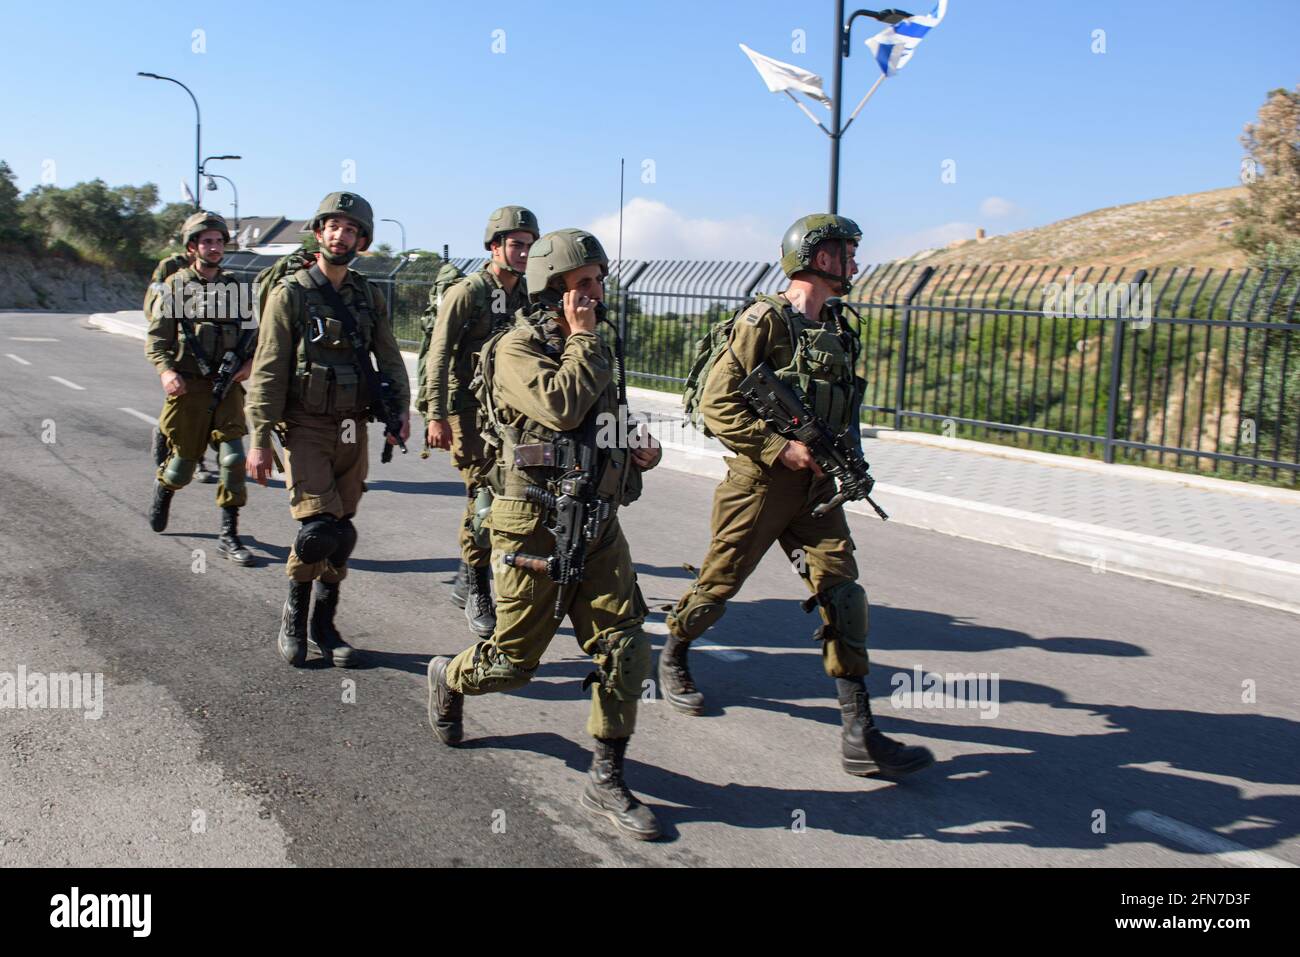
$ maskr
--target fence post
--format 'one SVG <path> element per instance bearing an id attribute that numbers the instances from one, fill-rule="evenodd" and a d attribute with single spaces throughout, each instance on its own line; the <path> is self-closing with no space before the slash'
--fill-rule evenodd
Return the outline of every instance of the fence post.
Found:
<path id="1" fill-rule="evenodd" d="M 906 382 L 907 358 L 912 301 L 918 295 L 934 274 L 935 266 L 926 266 L 917 280 L 903 298 L 901 316 L 901 327 L 899 341 L 899 363 L 895 399 L 895 430 L 903 431 L 903 412 Z"/>
<path id="2" fill-rule="evenodd" d="M 1122 378 L 1122 363 L 1127 317 L 1121 316 L 1114 316 L 1115 327 L 1112 340 L 1112 352 L 1110 368 L 1110 380 L 1108 388 L 1108 405 L 1103 456 L 1104 463 L 1114 464 L 1116 430 L 1118 411 L 1120 382 Z M 1149 272 L 1145 269 L 1139 269 L 1130 282 L 1130 289 L 1134 285 L 1141 286 Z M 1129 307 L 1135 301 L 1142 302 L 1140 292 L 1138 297 L 1128 296 L 1127 301 Z"/>

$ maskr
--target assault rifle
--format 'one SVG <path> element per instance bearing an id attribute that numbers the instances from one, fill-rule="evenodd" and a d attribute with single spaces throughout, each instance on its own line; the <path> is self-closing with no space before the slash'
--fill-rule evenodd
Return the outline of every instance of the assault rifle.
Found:
<path id="1" fill-rule="evenodd" d="M 739 385 L 741 393 L 757 415 L 770 425 L 778 434 L 806 445 L 818 466 L 838 482 L 838 491 L 832 499 L 815 507 L 812 514 L 818 517 L 847 501 L 866 500 L 884 521 L 889 516 L 871 497 L 874 480 L 857 442 L 851 441 L 846 433 L 837 435 L 822 421 L 810 412 L 805 401 L 792 386 L 779 379 L 765 361 L 759 364 Z"/>
<path id="2" fill-rule="evenodd" d="M 250 330 L 246 330 L 237 343 L 235 348 L 227 351 L 212 378 L 213 383 L 212 394 L 208 410 L 210 418 L 214 418 L 218 407 L 225 397 L 234 381 L 234 376 L 250 357 L 256 342 L 257 332 L 256 327 Z"/>
<path id="3" fill-rule="evenodd" d="M 515 446 L 515 462 L 516 466 L 552 466 L 567 470 L 555 485 L 556 493 L 531 485 L 523 491 L 526 499 L 547 508 L 548 522 L 545 526 L 555 540 L 551 556 L 543 557 L 514 552 L 506 554 L 502 560 L 509 567 L 519 567 L 538 574 L 546 574 L 561 587 L 556 599 L 554 618 L 559 621 L 564 615 L 564 590 L 566 586 L 583 581 L 587 548 L 599 539 L 603 525 L 611 514 L 611 504 L 596 495 L 598 457 L 595 442 L 594 415 L 580 434 L 563 436 L 554 442 Z"/>

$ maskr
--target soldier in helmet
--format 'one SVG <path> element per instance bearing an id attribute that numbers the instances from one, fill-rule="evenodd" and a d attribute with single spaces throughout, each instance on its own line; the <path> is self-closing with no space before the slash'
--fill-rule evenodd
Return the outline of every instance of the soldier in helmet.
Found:
<path id="1" fill-rule="evenodd" d="M 524 273 L 530 248 L 540 234 L 535 214 L 521 206 L 505 206 L 492 212 L 485 231 L 484 245 L 492 257 L 486 267 L 464 278 L 444 292 L 432 334 L 426 369 L 425 393 L 428 445 L 450 451 L 454 463 L 465 481 L 467 502 L 459 538 L 461 558 L 452 600 L 464 609 L 472 633 L 479 637 L 491 636 L 496 623 L 490 588 L 490 552 L 482 517 L 476 518 L 476 500 L 489 499 L 493 459 L 486 453 L 478 424 L 479 406 L 470 389 L 474 357 L 492 333 L 505 327 L 528 302 Z"/>
<path id="2" fill-rule="evenodd" d="M 857 265 L 853 257 L 862 232 L 851 219 L 819 213 L 796 220 L 783 237 L 781 264 L 790 284 L 776 297 L 760 296 L 737 316 L 727 350 L 719 356 L 702 388 L 699 407 L 705 425 L 736 455 L 727 459 L 728 473 L 714 493 L 712 539 L 697 579 L 666 619 L 669 633 L 659 659 L 660 689 L 674 709 L 695 716 L 703 713 L 703 695 L 695 685 L 686 662 L 689 645 L 722 617 L 726 606 L 774 543 L 779 543 L 807 583 L 824 623 L 816 635 L 821 644 L 824 670 L 836 683 L 842 718 L 842 767 L 850 774 L 863 775 L 878 771 L 895 778 L 931 765 L 934 756 L 925 747 L 905 746 L 884 736 L 876 727 L 867 698 L 867 595 L 861 585 L 848 523 L 841 507 L 816 518 L 811 512 L 835 495 L 835 482 L 820 471 L 805 444 L 781 437 L 752 411 L 737 386 L 759 364 L 766 361 L 780 379 L 797 384 L 816 408 L 826 410 L 827 423 L 835 432 L 857 427 L 862 391 L 854 370 L 855 334 L 841 321 L 839 297 L 848 294 Z"/>
<path id="3" fill-rule="evenodd" d="M 158 469 L 149 516 L 151 528 L 160 533 L 167 529 L 172 496 L 191 481 L 210 443 L 217 443 L 220 473 L 215 500 L 222 513 L 218 552 L 238 565 L 252 565 L 253 558 L 238 536 L 238 511 L 246 504 L 245 459 L 242 437 L 246 434 L 243 382 L 251 371 L 251 359 L 243 364 L 214 413 L 209 411 L 213 390 L 213 377 L 227 352 L 236 348 L 247 333 L 255 334 L 254 317 L 244 314 L 236 276 L 219 268 L 230 234 L 224 219 L 216 213 L 199 211 L 190 216 L 182 226 L 182 240 L 190 264 L 151 285 L 145 300 L 148 328 L 144 352 L 159 374 L 166 397 L 157 430 L 164 448 L 154 450 Z"/>
<path id="4" fill-rule="evenodd" d="M 659 836 L 655 815 L 632 795 L 624 782 L 624 755 L 635 726 L 638 700 L 651 669 L 650 643 L 641 629 L 646 611 L 616 511 L 639 496 L 642 471 L 656 466 L 662 453 L 652 440 L 637 448 L 619 447 L 618 441 L 590 441 L 597 423 L 625 435 L 626 415 L 614 377 L 614 355 L 596 332 L 609 260 L 597 239 L 583 230 L 565 229 L 542 236 L 530 249 L 526 274 L 531 307 L 520 312 L 513 327 L 487 341 L 480 356 L 480 396 L 487 430 L 496 442 L 504 482 L 488 517 L 497 590 L 497 626 L 491 637 L 477 642 L 454 658 L 436 657 L 429 663 L 429 720 L 437 737 L 448 746 L 461 742 L 464 697 L 516 690 L 530 682 L 565 613 L 569 617 L 581 648 L 595 660 L 588 731 L 595 740 L 593 764 L 579 804 L 591 813 L 609 819 L 620 833 L 646 841 Z M 546 523 L 557 514 L 548 500 L 561 493 L 561 479 L 571 480 L 573 458 L 581 448 L 596 449 L 589 475 L 604 517 L 587 549 L 582 580 L 561 587 L 546 572 L 530 571 L 518 564 L 519 556 L 552 556 L 556 541 Z"/>
<path id="5" fill-rule="evenodd" d="M 407 373 L 379 290 L 347 265 L 370 245 L 374 232 L 371 205 L 353 192 L 335 192 L 325 197 L 311 223 L 319 248 L 315 265 L 282 277 L 267 297 L 250 386 L 248 407 L 253 436 L 248 468 L 254 479 L 265 485 L 272 471 L 271 433 L 278 430 L 283 442 L 292 517 L 301 524 L 286 564 L 290 584 L 276 645 L 282 657 L 297 668 L 305 665 L 308 642 L 334 667 L 355 667 L 359 657 L 340 635 L 334 621 L 347 561 L 358 539 L 352 520 L 358 509 L 367 472 L 367 385 L 362 363 L 370 364 L 372 352 L 381 378 L 391 383 L 391 399 L 402 411 L 401 440 L 409 436 Z M 353 333 L 360 337 L 361 350 L 353 349 Z"/>

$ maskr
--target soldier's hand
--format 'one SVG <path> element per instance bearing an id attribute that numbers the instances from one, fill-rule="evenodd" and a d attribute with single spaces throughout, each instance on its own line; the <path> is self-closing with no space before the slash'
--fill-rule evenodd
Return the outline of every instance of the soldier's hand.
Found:
<path id="1" fill-rule="evenodd" d="M 811 469 L 817 477 L 823 476 L 824 472 L 817 464 L 806 444 L 796 440 L 789 440 L 777 459 L 788 468 L 795 471 L 805 469 Z"/>
<path id="2" fill-rule="evenodd" d="M 446 450 L 450 449 L 452 438 L 452 432 L 448 420 L 430 420 L 427 425 L 427 442 L 430 447 Z"/>
<path id="3" fill-rule="evenodd" d="M 577 332 L 595 333 L 597 322 L 595 309 L 596 301 L 576 291 L 571 290 L 566 292 L 563 297 L 564 314 L 569 327 L 570 333 Z"/>
<path id="4" fill-rule="evenodd" d="M 409 439 L 410 431 L 409 411 L 403 411 L 401 416 L 400 442 L 404 443 Z M 399 445 L 399 438 L 390 434 L 386 436 L 388 444 Z"/>
<path id="5" fill-rule="evenodd" d="M 656 439 L 646 430 L 644 422 L 639 422 L 637 426 L 636 440 L 638 444 L 633 450 L 632 457 L 635 464 L 643 470 L 649 470 L 658 465 L 662 457 L 662 448 Z"/>
<path id="6" fill-rule="evenodd" d="M 255 481 L 265 487 L 272 473 L 272 457 L 269 449 L 254 448 L 249 451 L 246 464 L 248 475 Z"/>
<path id="7" fill-rule="evenodd" d="M 233 377 L 233 382 L 242 382 L 247 380 L 251 374 L 253 363 L 252 358 L 249 358 L 239 369 Z"/>
<path id="8" fill-rule="evenodd" d="M 180 396 L 186 393 L 186 385 L 183 376 L 178 372 L 174 370 L 169 370 L 161 373 L 161 380 L 163 389 L 168 396 Z"/>

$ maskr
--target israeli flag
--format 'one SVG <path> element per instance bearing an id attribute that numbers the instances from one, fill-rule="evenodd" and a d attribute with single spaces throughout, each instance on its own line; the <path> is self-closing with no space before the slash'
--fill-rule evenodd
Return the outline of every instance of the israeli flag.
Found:
<path id="1" fill-rule="evenodd" d="M 930 14 L 913 16 L 888 27 L 865 41 L 882 73 L 886 76 L 893 76 L 906 65 L 921 41 L 943 18 L 946 12 L 947 0 L 938 0 L 938 4 Z"/>

